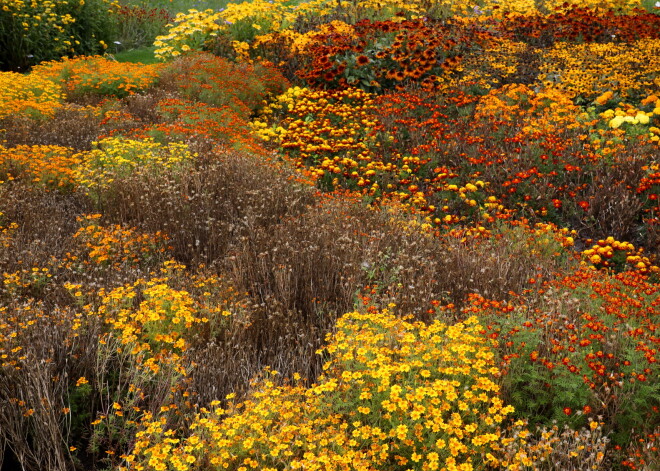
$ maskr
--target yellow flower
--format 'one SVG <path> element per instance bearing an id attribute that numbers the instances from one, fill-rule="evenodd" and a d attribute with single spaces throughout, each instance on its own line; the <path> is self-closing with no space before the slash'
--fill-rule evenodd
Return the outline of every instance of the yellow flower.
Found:
<path id="1" fill-rule="evenodd" d="M 638 112 L 638 113 L 635 117 L 640 124 L 648 124 L 650 120 L 649 116 L 641 112 Z"/>
<path id="2" fill-rule="evenodd" d="M 600 115 L 605 119 L 610 119 L 614 117 L 615 113 L 613 109 L 609 109 L 605 111 Z"/>
<path id="3" fill-rule="evenodd" d="M 616 116 L 616 117 L 609 121 L 609 127 L 615 129 L 619 128 L 624 121 L 625 121 L 624 117 L 620 116 Z"/>

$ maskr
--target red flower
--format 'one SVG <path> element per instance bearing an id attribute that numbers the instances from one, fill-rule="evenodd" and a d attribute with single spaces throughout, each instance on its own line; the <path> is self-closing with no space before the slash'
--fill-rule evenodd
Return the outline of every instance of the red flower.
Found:
<path id="1" fill-rule="evenodd" d="M 566 407 L 563 410 L 564 413 L 568 416 L 572 414 L 572 410 L 570 408 Z"/>

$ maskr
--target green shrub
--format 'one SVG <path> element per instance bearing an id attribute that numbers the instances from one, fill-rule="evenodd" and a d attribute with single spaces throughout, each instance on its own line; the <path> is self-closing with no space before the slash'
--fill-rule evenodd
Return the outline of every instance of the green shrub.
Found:
<path id="1" fill-rule="evenodd" d="M 163 34 L 166 30 L 166 25 L 173 19 L 168 11 L 162 8 L 151 8 L 135 5 L 120 5 L 117 11 L 118 26 L 116 39 L 113 43 L 111 50 L 114 52 L 124 51 L 151 45 L 159 34 Z"/>
<path id="2" fill-rule="evenodd" d="M 24 70 L 42 61 L 58 59 L 63 56 L 96 54 L 105 51 L 114 36 L 115 22 L 115 15 L 109 14 L 113 7 L 110 0 L 81 0 L 77 1 L 51 0 L 28 2 L 24 0 L 5 0 L 0 11 L 0 70 Z"/>

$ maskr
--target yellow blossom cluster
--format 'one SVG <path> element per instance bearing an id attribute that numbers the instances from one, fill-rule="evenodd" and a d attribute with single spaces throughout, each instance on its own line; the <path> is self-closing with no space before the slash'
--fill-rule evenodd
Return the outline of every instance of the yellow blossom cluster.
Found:
<path id="1" fill-rule="evenodd" d="M 488 464 L 497 466 L 501 424 L 514 409 L 502 403 L 495 377 L 500 373 L 495 366 L 495 356 L 475 317 L 456 324 L 408 322 L 385 310 L 346 314 L 337 322 L 337 332 L 328 338 L 329 344 L 321 353 L 329 356 L 324 375 L 308 389 L 299 384 L 278 386 L 274 380 L 278 372 L 267 370 L 251 398 L 226 410 L 218 407 L 219 401 L 212 403 L 210 410 L 202 409 L 190 426 L 190 435 L 183 437 L 168 429 L 164 421 L 155 416 L 147 416 L 141 425 L 133 452 L 126 460 L 126 469 L 144 470 L 246 469 L 303 469 L 307 470 L 380 469 L 385 465 L 428 470 L 464 470 L 481 469 Z M 515 470 L 522 462 L 506 462 Z M 518 458 L 530 461 L 524 453 Z"/>
<path id="2" fill-rule="evenodd" d="M 592 8 L 598 8 L 629 13 L 636 8 L 643 8 L 643 2 L 639 0 L 546 0 L 539 1 L 533 0 L 512 0 L 505 2 L 501 2 L 498 0 L 485 0 L 480 8 L 482 11 L 498 16 L 507 13 L 518 15 L 526 15 L 549 14 L 566 11 L 574 7 Z"/>
<path id="3" fill-rule="evenodd" d="M 564 11 L 574 7 L 608 10 L 617 11 L 623 13 L 629 13 L 637 8 L 643 8 L 644 2 L 639 0 L 554 0 L 543 0 L 543 8 L 549 12 Z"/>
<path id="4" fill-rule="evenodd" d="M 645 274 L 652 273 L 660 273 L 660 267 L 656 266 L 647 256 L 645 256 L 642 249 L 636 249 L 632 243 L 624 241 L 619 241 L 610 236 L 605 239 L 598 240 L 592 247 L 584 250 L 581 254 L 585 263 L 593 267 L 600 268 L 604 267 L 621 268 L 621 266 L 626 265 L 628 270 L 638 271 Z"/>
<path id="5" fill-rule="evenodd" d="M 72 47 L 74 41 L 78 41 L 72 36 L 67 36 L 67 26 L 75 22 L 75 18 L 68 13 L 62 14 L 59 11 L 61 6 L 70 3 L 66 0 L 43 0 L 38 2 L 30 0 L 6 0 L 2 2 L 2 9 L 4 13 L 12 16 L 14 20 L 20 27 L 23 31 L 24 36 L 28 37 L 31 31 L 37 32 L 42 35 L 51 37 L 56 51 L 63 55 L 73 50 Z"/>
<path id="6" fill-rule="evenodd" d="M 251 47 L 257 49 L 262 45 L 267 45 L 276 39 L 284 42 L 288 51 L 293 55 L 304 53 L 310 46 L 315 44 L 318 38 L 331 33 L 336 34 L 349 36 L 353 35 L 355 28 L 351 25 L 339 20 L 334 20 L 318 26 L 316 29 L 303 33 L 290 29 L 285 29 L 276 33 L 261 34 L 256 37 Z"/>
<path id="7" fill-rule="evenodd" d="M 369 177 L 375 175 L 377 170 L 384 170 L 378 162 L 372 161 L 372 153 L 368 144 L 364 139 L 364 132 L 377 123 L 369 119 L 370 110 L 374 108 L 373 99 L 368 93 L 358 89 L 352 89 L 336 92 L 317 91 L 306 88 L 293 87 L 283 94 L 263 112 L 264 116 L 252 122 L 253 129 L 258 136 L 267 141 L 271 140 L 278 144 L 296 160 L 296 165 L 303 167 L 306 161 L 311 160 L 310 173 L 317 178 L 327 174 L 340 174 L 345 171 L 357 179 L 359 186 L 366 186 Z M 333 156 L 339 152 L 344 156 L 338 159 Z"/>
<path id="8" fill-rule="evenodd" d="M 157 375 L 161 372 L 174 371 L 181 375 L 185 375 L 189 366 L 186 359 L 186 353 L 198 327 L 209 322 L 215 323 L 230 317 L 231 313 L 225 309 L 225 305 L 212 297 L 212 293 L 201 297 L 195 295 L 184 289 L 177 289 L 172 286 L 185 267 L 173 261 L 164 262 L 160 276 L 144 279 L 112 289 L 103 288 L 97 293 L 100 300 L 99 306 L 88 305 L 84 306 L 87 315 L 103 319 L 110 329 L 103 342 L 111 344 L 116 343 L 116 349 L 134 358 L 138 368 L 151 375 Z M 207 287 L 212 291 L 218 280 L 209 279 L 198 279 L 198 287 Z M 79 286 L 69 284 L 67 288 L 73 293 L 79 290 Z"/>
<path id="9" fill-rule="evenodd" d="M 201 49 L 208 39 L 217 36 L 218 31 L 222 28 L 219 23 L 221 19 L 221 14 L 210 9 L 203 11 L 192 9 L 185 13 L 178 13 L 175 18 L 173 24 L 169 25 L 168 34 L 156 37 L 154 44 L 157 47 L 154 53 L 157 58 L 164 59 L 176 57 L 188 51 Z"/>
<path id="10" fill-rule="evenodd" d="M 657 72 L 660 68 L 660 56 L 656 53 L 660 48 L 660 39 L 641 39 L 635 42 L 622 44 L 610 43 L 595 43 L 573 44 L 566 42 L 558 42 L 553 47 L 543 51 L 539 77 L 540 82 L 552 81 L 573 96 L 595 97 L 608 90 L 616 89 L 623 98 L 638 95 L 644 96 L 660 90 L 660 77 Z"/>
<path id="11" fill-rule="evenodd" d="M 473 12 L 474 5 L 467 2 L 459 2 L 452 0 L 386 0 L 382 1 L 376 0 L 363 0 L 355 2 L 340 1 L 340 9 L 348 10 L 356 20 L 372 17 L 380 18 L 385 17 L 389 18 L 393 16 L 397 13 L 402 12 L 414 18 L 427 16 L 437 18 L 446 18 L 452 16 L 460 16 Z"/>
<path id="12" fill-rule="evenodd" d="M 62 106 L 63 95 L 58 84 L 38 74 L 22 74 L 10 72 L 0 72 L 0 118 L 12 115 L 28 115 L 36 117 L 51 117 L 58 108 Z"/>
<path id="13" fill-rule="evenodd" d="M 3 0 L 0 4 L 0 43 L 4 44 L 0 52 L 0 59 L 4 69 L 21 71 L 40 62 L 78 54 L 90 54 L 105 50 L 112 36 L 118 4 L 118 0 Z"/>
<path id="14" fill-rule="evenodd" d="M 660 101 L 656 94 L 652 94 L 639 102 L 641 103 L 637 106 L 627 103 L 621 102 L 616 106 L 608 108 L 598 114 L 602 122 L 606 123 L 608 128 L 613 129 L 627 129 L 633 126 L 640 129 L 635 130 L 640 132 L 643 126 L 648 126 L 648 137 L 652 142 L 660 143 L 660 131 L 657 126 L 660 126 Z M 606 105 L 613 100 L 613 92 L 607 91 L 596 99 L 595 103 L 599 105 Z"/>
<path id="15" fill-rule="evenodd" d="M 464 60 L 461 66 L 463 73 L 459 80 L 463 82 L 473 83 L 482 88 L 488 90 L 493 87 L 499 87 L 503 80 L 513 76 L 517 73 L 519 65 L 519 56 L 527 47 L 525 43 L 513 41 L 505 39 L 501 39 L 496 42 L 493 41 L 477 54 L 470 54 Z"/>
<path id="16" fill-rule="evenodd" d="M 36 266 L 29 268 L 24 268 L 11 272 L 2 272 L 2 285 L 6 294 L 10 297 L 17 296 L 25 289 L 29 290 L 34 289 L 38 290 L 45 285 L 48 280 L 52 278 L 52 274 L 49 268 Z M 3 228 L 2 236 L 10 236 L 2 242 L 8 247 L 11 242 L 9 238 L 11 235 L 19 226 L 14 224 L 10 224 L 6 232 Z"/>
<path id="17" fill-rule="evenodd" d="M 182 335 L 183 329 L 190 329 L 194 324 L 208 322 L 207 318 L 198 316 L 195 308 L 193 299 L 188 292 L 170 288 L 163 279 L 152 279 L 147 281 L 139 281 L 132 285 L 120 287 L 110 291 L 102 297 L 102 303 L 99 311 L 103 313 L 107 322 L 120 334 L 122 345 L 131 344 L 135 351 L 156 349 L 158 351 L 157 347 L 166 345 L 181 352 L 186 349 L 186 343 Z M 144 300 L 136 308 L 131 304 L 138 294 L 138 287 Z"/>
<path id="18" fill-rule="evenodd" d="M 289 24 L 296 19 L 289 6 L 282 0 L 256 0 L 252 1 L 239 3 L 229 3 L 226 8 L 221 14 L 224 25 L 234 25 L 243 21 L 249 20 L 247 25 L 258 31 L 264 30 L 277 31 L 281 29 L 282 25 Z"/>
<path id="19" fill-rule="evenodd" d="M 75 179 L 78 184 L 91 190 L 96 190 L 104 188 L 118 178 L 127 176 L 133 173 L 153 172 L 158 173 L 173 168 L 189 165 L 196 155 L 189 151 L 187 145 L 182 143 L 159 144 L 152 139 L 136 140 L 119 137 L 112 137 L 95 142 L 93 150 L 77 154 L 82 162 L 75 172 Z"/>
<path id="20" fill-rule="evenodd" d="M 511 229 L 513 228 L 499 229 L 503 232 L 510 231 L 510 232 L 525 233 L 526 235 L 525 245 L 528 252 L 531 256 L 546 259 L 557 257 L 566 252 L 564 249 L 573 247 L 575 242 L 576 231 L 565 228 L 560 228 L 551 223 L 537 223 L 532 227 L 528 228 Z"/>

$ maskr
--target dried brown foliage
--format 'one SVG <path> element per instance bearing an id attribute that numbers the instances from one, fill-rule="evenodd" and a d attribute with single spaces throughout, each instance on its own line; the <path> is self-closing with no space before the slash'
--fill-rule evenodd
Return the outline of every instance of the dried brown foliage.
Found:
<path id="1" fill-rule="evenodd" d="M 71 104 L 67 104 L 56 111 L 53 119 L 37 120 L 24 116 L 12 115 L 0 120 L 0 142 L 5 141 L 3 145 L 10 147 L 18 145 L 56 145 L 68 147 L 78 150 L 89 150 L 92 142 L 96 140 L 102 131 L 101 124 L 101 118 L 93 109 Z"/>

